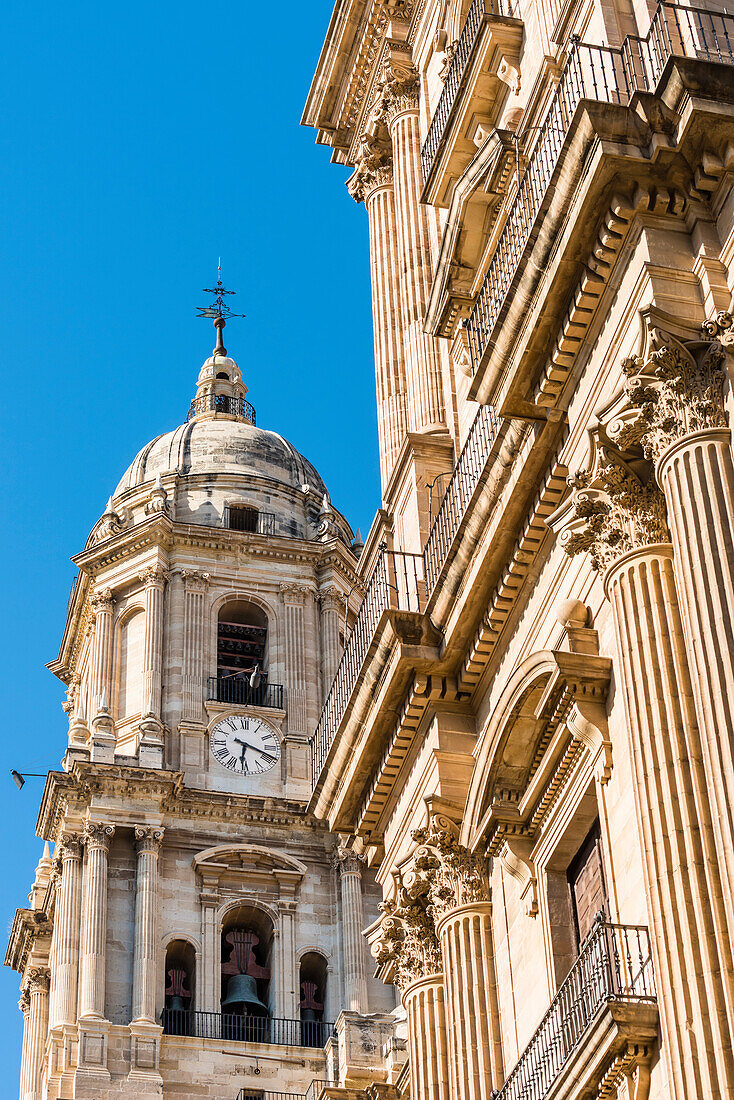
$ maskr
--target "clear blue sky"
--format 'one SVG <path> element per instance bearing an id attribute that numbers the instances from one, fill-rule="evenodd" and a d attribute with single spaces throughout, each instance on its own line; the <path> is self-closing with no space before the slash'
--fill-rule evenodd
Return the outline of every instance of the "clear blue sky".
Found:
<path id="1" fill-rule="evenodd" d="M 333 1 L 193 4 L 186 0 L 116 4 L 13 3 L 4 9 L 1 90 L 0 206 L 3 212 L 0 306 L 3 381 L 2 434 L 5 531 L 2 541 L 2 660 L 6 752 L 0 777 L 3 867 L 2 917 L 5 928 L 25 899 L 42 844 L 33 834 L 42 782 L 30 779 L 19 794 L 9 777 L 10 767 L 40 772 L 58 764 L 67 738 L 62 687 L 43 666 L 57 654 L 73 570 L 69 557 L 80 550 L 121 474 L 143 443 L 184 420 L 200 364 L 214 345 L 212 324 L 194 317 L 203 286 L 212 286 L 220 253 L 225 282 L 239 292 L 231 303 L 248 317 L 227 327 L 226 344 L 244 372 L 260 425 L 282 432 L 315 463 L 330 488 L 334 502 L 365 534 L 379 501 L 366 216 L 343 187 L 347 175 L 298 123 Z M 0 980 L 0 1098 L 17 1096 L 20 1025 L 17 974 L 2 968 Z"/>

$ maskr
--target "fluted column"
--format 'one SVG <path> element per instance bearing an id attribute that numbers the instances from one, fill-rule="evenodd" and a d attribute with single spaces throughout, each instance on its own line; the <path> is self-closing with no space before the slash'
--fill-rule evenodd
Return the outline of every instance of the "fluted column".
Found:
<path id="1" fill-rule="evenodd" d="M 388 481 L 399 449 L 407 430 L 407 401 L 397 236 L 393 179 L 392 155 L 387 143 L 381 143 L 365 138 L 357 158 L 355 172 L 348 182 L 350 192 L 356 201 L 365 201 L 369 222 L 372 300 L 380 463 L 383 491 Z"/>
<path id="2" fill-rule="evenodd" d="M 145 585 L 145 626 L 143 664 L 144 674 L 144 706 L 148 713 L 160 718 L 161 698 L 164 590 L 168 575 L 161 566 L 157 565 L 146 569 L 138 575 Z"/>
<path id="3" fill-rule="evenodd" d="M 398 51 L 392 51 L 386 60 L 380 83 L 380 95 L 390 133 L 393 157 L 397 262 L 399 275 L 409 430 L 419 432 L 446 425 L 439 346 L 437 340 L 424 332 L 424 318 L 429 299 L 432 276 L 431 247 L 427 208 L 419 203 L 422 187 L 419 112 L 420 78 L 408 55 Z"/>
<path id="4" fill-rule="evenodd" d="M 339 640 L 340 626 L 340 614 L 344 612 L 344 601 L 335 585 L 319 592 L 322 686 L 322 698 L 325 699 L 331 687 L 340 659 L 340 644 Z"/>
<path id="5" fill-rule="evenodd" d="M 184 569 L 181 573 L 184 589 L 183 687 L 183 718 L 192 721 L 201 721 L 203 699 L 204 646 L 205 632 L 205 594 L 210 579 L 209 574 Z"/>
<path id="6" fill-rule="evenodd" d="M 219 1012 L 221 999 L 220 930 L 217 917 L 220 897 L 216 881 L 205 878 L 200 893 L 201 915 L 201 963 L 200 970 L 197 974 L 196 991 L 196 1010 L 204 1012 Z"/>
<path id="7" fill-rule="evenodd" d="M 362 858 L 352 851 L 341 847 L 335 851 L 335 860 L 340 879 L 341 897 L 341 915 L 343 935 L 345 997 L 345 1010 L 361 1013 L 367 1013 L 366 944 L 363 936 L 364 924 L 361 879 Z"/>
<path id="8" fill-rule="evenodd" d="M 447 1071 L 449 1059 L 443 974 L 439 973 L 420 978 L 406 987 L 402 996 L 407 1018 L 408 1048 L 410 1063 L 411 1095 L 426 1100 L 450 1100 L 455 1094 L 449 1090 Z"/>
<path id="9" fill-rule="evenodd" d="M 108 860 L 110 844 L 115 830 L 114 825 L 89 822 L 85 828 L 85 842 L 87 851 L 85 864 L 81 922 L 82 933 L 81 942 L 79 1001 L 79 1017 L 104 1019 L 107 913 Z"/>
<path id="10" fill-rule="evenodd" d="M 50 1027 L 76 1023 L 77 993 L 79 976 L 80 926 L 82 887 L 82 870 L 83 848 L 81 837 L 71 832 L 65 832 L 59 837 L 61 876 L 58 888 L 54 926 L 53 984 L 50 1001 Z"/>
<path id="11" fill-rule="evenodd" d="M 114 599 L 110 588 L 101 588 L 94 591 L 90 601 L 95 621 L 90 695 L 92 702 L 92 714 L 96 715 L 100 710 L 107 710 L 110 705 L 109 693 L 112 652 L 112 634 Z"/>
<path id="12" fill-rule="evenodd" d="M 47 967 L 32 967 L 28 973 L 27 991 L 29 995 L 29 1009 L 27 1021 L 27 1033 L 24 1057 L 26 1074 L 24 1084 L 23 1100 L 41 1100 L 41 1076 L 48 1030 L 50 972 Z"/>
<path id="13" fill-rule="evenodd" d="M 276 1014 L 285 1019 L 297 1019 L 299 1005 L 295 929 L 297 902 L 291 898 L 280 898 L 278 902 L 279 922 L 279 942 L 278 946 L 279 980 L 277 985 L 281 1002 Z"/>
<path id="14" fill-rule="evenodd" d="M 163 836 L 163 829 L 146 826 L 136 826 L 135 835 L 137 858 L 135 906 L 132 1021 L 155 1022 L 156 982 L 156 962 L 158 939 L 158 867 L 159 851 Z"/>
<path id="15" fill-rule="evenodd" d="M 28 1079 L 28 1062 L 30 1047 L 30 1030 L 29 1026 L 30 1012 L 30 994 L 26 985 L 22 990 L 18 1005 L 23 1017 L 23 1028 L 21 1058 L 20 1067 L 19 1094 L 20 1100 L 24 1100 L 26 1095 Z"/>
<path id="16" fill-rule="evenodd" d="M 290 732 L 305 733 L 307 729 L 306 702 L 306 678 L 305 665 L 306 655 L 304 609 L 305 598 L 312 597 L 312 590 L 309 586 L 283 583 L 280 587 L 284 605 L 286 664 L 286 701 L 288 728 Z"/>
<path id="17" fill-rule="evenodd" d="M 721 872 L 714 852 L 711 815 L 674 574 L 674 551 L 666 539 L 665 504 L 655 483 L 637 476 L 631 465 L 606 444 L 596 452 L 597 467 L 574 479 L 570 523 L 560 538 L 570 555 L 588 549 L 598 568 L 605 573 L 605 589 L 611 602 L 617 638 L 617 675 L 625 703 L 633 769 L 636 813 L 640 833 L 661 1024 L 661 1045 L 669 1076 L 669 1095 L 681 1099 L 699 1095 L 734 1096 L 734 1065 L 732 1061 L 732 954 Z"/>

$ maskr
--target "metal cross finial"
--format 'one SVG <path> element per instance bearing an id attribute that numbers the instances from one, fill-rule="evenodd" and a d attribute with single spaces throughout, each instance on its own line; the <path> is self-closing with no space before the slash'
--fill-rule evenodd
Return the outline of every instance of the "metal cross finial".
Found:
<path id="1" fill-rule="evenodd" d="M 215 356 L 219 355 L 226 356 L 227 352 L 222 339 L 222 332 L 228 318 L 233 317 L 242 317 L 246 315 L 233 313 L 225 301 L 225 295 L 232 295 L 236 292 L 226 289 L 223 285 L 221 279 L 221 256 L 218 263 L 218 279 L 215 288 L 203 288 L 205 293 L 214 295 L 214 302 L 212 306 L 197 307 L 197 316 L 211 318 L 217 331 L 217 344 L 213 352 Z"/>

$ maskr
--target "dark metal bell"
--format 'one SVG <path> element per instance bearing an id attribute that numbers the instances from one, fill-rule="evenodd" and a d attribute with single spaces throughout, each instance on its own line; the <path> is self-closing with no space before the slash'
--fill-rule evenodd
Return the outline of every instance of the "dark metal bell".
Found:
<path id="1" fill-rule="evenodd" d="M 175 995 L 170 998 L 169 1010 L 179 1012 L 186 1011 L 186 1006 L 182 997 L 177 995 Z"/>
<path id="2" fill-rule="evenodd" d="M 268 1007 L 258 999 L 256 980 L 252 975 L 240 974 L 231 976 L 228 983 L 226 997 L 222 1002 L 222 1008 L 231 1011 L 238 1009 L 243 1011 L 250 1015 L 268 1015 Z"/>

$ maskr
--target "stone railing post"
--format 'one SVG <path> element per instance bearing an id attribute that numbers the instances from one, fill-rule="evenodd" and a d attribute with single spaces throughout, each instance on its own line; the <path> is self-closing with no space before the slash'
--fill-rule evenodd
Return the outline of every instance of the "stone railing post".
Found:
<path id="1" fill-rule="evenodd" d="M 674 572 L 674 552 L 668 540 L 663 497 L 653 480 L 636 476 L 632 465 L 607 444 L 596 448 L 593 467 L 572 479 L 573 492 L 564 522 L 552 523 L 569 555 L 587 550 L 604 577 L 606 594 L 611 602 L 617 640 L 616 670 L 626 709 L 640 832 L 661 1023 L 663 1055 L 667 1061 L 671 1095 L 681 1099 L 702 1090 L 708 1095 L 734 1094 L 731 1041 L 732 979 L 731 927 L 724 903 L 722 872 L 714 851 L 710 794 L 702 764 L 702 745 L 693 702 L 692 686 Z"/>
<path id="2" fill-rule="evenodd" d="M 79 977 L 80 927 L 82 888 L 82 871 L 83 849 L 82 838 L 73 832 L 62 833 L 59 839 L 60 851 L 61 876 L 57 891 L 56 913 L 54 924 L 54 946 L 53 985 L 50 1002 L 50 1028 L 67 1024 L 75 1024 L 77 1016 L 77 994 Z"/>
<path id="3" fill-rule="evenodd" d="M 387 142 L 380 143 L 365 136 L 356 163 L 355 172 L 348 182 L 350 192 L 357 202 L 365 201 L 369 223 L 373 320 L 380 462 L 383 491 L 387 483 L 407 428 L 407 401 L 403 341 L 403 321 L 401 307 L 392 153 Z"/>
<path id="4" fill-rule="evenodd" d="M 27 1035 L 24 1045 L 25 1075 L 23 1100 L 41 1100 L 41 1073 L 43 1065 L 48 1029 L 50 970 L 46 967 L 30 967 L 26 988 L 29 998 L 29 1008 L 27 1020 Z"/>
<path id="5" fill-rule="evenodd" d="M 158 944 L 157 922 L 159 901 L 158 894 L 158 862 L 163 833 L 161 828 L 145 826 L 135 826 L 135 835 L 137 858 L 135 908 L 133 978 L 132 1017 L 133 1021 L 155 1022 L 157 948 Z"/>
<path id="6" fill-rule="evenodd" d="M 362 858 L 351 850 L 340 847 L 335 850 L 334 858 L 340 880 L 341 894 L 341 914 L 343 934 L 344 960 L 345 1010 L 364 1014 L 367 1010 L 366 943 L 363 936 L 364 923 L 361 878 Z"/>
<path id="7" fill-rule="evenodd" d="M 85 831 L 86 856 L 81 921 L 81 967 L 79 993 L 79 1014 L 80 1018 L 104 1019 L 107 916 L 108 858 L 111 841 L 115 831 L 114 825 L 92 822 L 88 822 Z"/>

